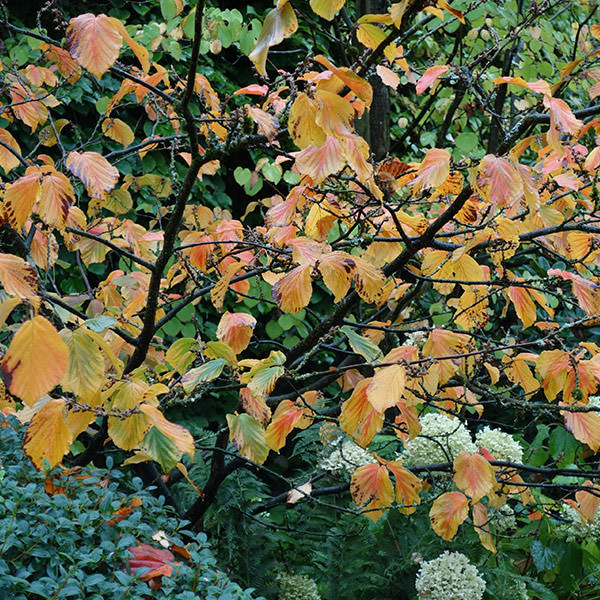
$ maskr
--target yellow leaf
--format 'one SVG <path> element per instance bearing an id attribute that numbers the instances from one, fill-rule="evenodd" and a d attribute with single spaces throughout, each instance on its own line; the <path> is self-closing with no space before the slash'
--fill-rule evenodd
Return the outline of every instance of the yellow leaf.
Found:
<path id="1" fill-rule="evenodd" d="M 33 206 L 39 199 L 41 195 L 40 174 L 39 168 L 31 167 L 26 170 L 25 176 L 19 178 L 13 183 L 7 185 L 4 197 L 4 208 L 7 219 L 10 225 L 16 230 L 20 230 L 31 215 Z"/>
<path id="2" fill-rule="evenodd" d="M 326 286 L 334 295 L 334 302 L 339 302 L 347 293 L 349 289 L 355 266 L 354 257 L 347 253 L 342 251 L 336 251 L 322 255 L 319 259 L 317 265 Z"/>
<path id="3" fill-rule="evenodd" d="M 73 440 L 73 436 L 65 420 L 65 401 L 61 398 L 48 400 L 41 409 L 33 417 L 27 429 L 24 446 L 25 451 L 36 468 L 40 470 L 44 468 L 44 460 L 48 461 L 50 469 L 57 465 L 68 451 Z"/>
<path id="4" fill-rule="evenodd" d="M 272 297 L 283 312 L 297 313 L 309 304 L 312 294 L 312 282 L 311 278 L 312 266 L 309 264 L 296 267 L 275 284 L 272 289 Z"/>
<path id="5" fill-rule="evenodd" d="M 356 36 L 359 42 L 368 48 L 375 49 L 387 38 L 385 31 L 376 26 L 375 24 L 361 24 L 356 31 Z"/>
<path id="6" fill-rule="evenodd" d="M 354 473 L 351 480 L 350 489 L 354 503 L 362 509 L 367 517 L 375 522 L 383 515 L 383 510 L 379 510 L 380 508 L 390 506 L 394 499 L 394 492 L 388 471 L 385 466 L 377 464 L 368 464 L 358 468 Z"/>
<path id="7" fill-rule="evenodd" d="M 355 385 L 354 390 L 349 399 L 343 402 L 339 419 L 340 428 L 354 439 L 360 446 L 365 447 L 369 444 L 375 435 L 381 430 L 384 420 L 384 414 L 375 410 L 367 398 L 367 389 L 372 379 L 368 378 L 360 381 Z"/>
<path id="8" fill-rule="evenodd" d="M 130 145 L 134 140 L 134 134 L 129 125 L 120 119 L 114 118 L 107 118 L 102 123 L 102 130 L 105 136 L 116 141 L 125 147 Z"/>
<path id="9" fill-rule="evenodd" d="M 303 92 L 300 92 L 291 107 L 288 120 L 288 131 L 295 144 L 302 150 L 311 145 L 319 147 L 325 142 L 325 134 L 316 122 L 318 107 L 316 103 Z"/>
<path id="10" fill-rule="evenodd" d="M 31 407 L 36 401 L 55 387 L 61 380 L 68 366 L 69 354 L 67 347 L 51 323 L 43 317 L 38 315 L 31 320 L 24 323 L 16 333 L 2 361 L 2 374 L 7 387 L 12 394 L 20 398 Z"/>
<path id="11" fill-rule="evenodd" d="M 34 269 L 23 259 L 17 256 L 10 254 L 0 254 L 0 282 L 7 294 L 21 298 L 30 298 L 37 295 L 37 277 Z"/>
<path id="12" fill-rule="evenodd" d="M 493 553 L 498 552 L 493 542 L 490 530 L 488 512 L 486 507 L 481 503 L 477 503 L 472 506 L 472 516 L 474 528 L 480 539 L 482 546 Z"/>
<path id="13" fill-rule="evenodd" d="M 86 401 L 90 397 L 99 392 L 104 381 L 104 358 L 97 345 L 87 333 L 87 329 L 82 327 L 74 331 L 63 330 L 60 334 L 69 351 L 69 364 L 61 383 L 63 389 L 73 393 Z"/>
<path id="14" fill-rule="evenodd" d="M 406 381 L 406 374 L 404 365 L 392 365 L 378 369 L 367 389 L 367 397 L 374 409 L 381 413 L 395 405 L 402 399 Z"/>
<path id="15" fill-rule="evenodd" d="M 269 48 L 280 43 L 286 38 L 290 36 L 297 30 L 298 24 L 296 16 L 291 4 L 287 1 L 280 1 L 276 7 L 270 11 L 265 19 L 261 32 L 252 51 L 248 56 L 255 66 L 260 75 L 266 76 L 266 61 Z"/>
<path id="16" fill-rule="evenodd" d="M 385 276 L 380 269 L 361 258 L 352 256 L 353 260 L 355 264 L 354 277 L 355 288 L 360 297 L 367 303 L 374 303 L 378 301 L 383 292 L 383 286 L 385 282 Z"/>
<path id="17" fill-rule="evenodd" d="M 13 168 L 17 167 L 21 164 L 19 159 L 11 152 L 3 146 L 0 146 L 0 165 L 4 170 L 7 175 Z M 21 150 L 19 145 L 10 132 L 0 128 L 0 140 L 17 152 L 17 154 L 21 154 Z"/>
<path id="18" fill-rule="evenodd" d="M 310 5 L 314 13 L 327 20 L 331 21 L 339 10 L 344 6 L 346 0 L 310 0 Z"/>
<path id="19" fill-rule="evenodd" d="M 140 412 L 139 406 L 141 403 L 143 394 L 148 385 L 134 379 L 118 384 L 112 396 L 110 407 L 112 411 L 126 413 L 121 417 L 108 417 L 108 434 L 115 444 L 123 450 L 132 450 L 139 445 L 151 425 L 151 421 L 147 414 Z"/>

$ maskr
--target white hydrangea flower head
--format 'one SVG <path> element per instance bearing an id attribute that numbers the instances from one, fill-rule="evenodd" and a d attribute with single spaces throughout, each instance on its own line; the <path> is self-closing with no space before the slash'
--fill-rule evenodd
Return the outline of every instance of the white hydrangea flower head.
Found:
<path id="1" fill-rule="evenodd" d="M 486 587 L 484 580 L 475 566 L 471 564 L 467 556 L 461 553 L 445 551 L 438 557 L 430 561 L 423 562 L 418 572 L 415 584 L 419 600 L 481 600 Z"/>
<path id="2" fill-rule="evenodd" d="M 491 428 L 486 425 L 482 430 L 476 433 L 475 439 L 478 447 L 487 449 L 493 455 L 495 459 L 509 462 L 522 463 L 523 457 L 523 450 L 520 444 L 510 434 L 498 429 Z"/>
<path id="3" fill-rule="evenodd" d="M 587 406 L 596 408 L 600 408 L 600 396 L 598 395 L 588 396 L 588 401 Z"/>
<path id="4" fill-rule="evenodd" d="M 497 509 L 490 507 L 488 511 L 488 517 L 490 522 L 500 534 L 510 530 L 516 529 L 517 523 L 515 512 L 512 507 L 506 504 Z"/>
<path id="5" fill-rule="evenodd" d="M 428 336 L 428 332 L 424 331 L 418 331 L 407 334 L 404 343 L 404 345 L 410 346 L 414 346 L 418 347 L 425 343 Z"/>
<path id="6" fill-rule="evenodd" d="M 375 462 L 375 460 L 370 453 L 349 439 L 343 440 L 339 439 L 328 446 L 333 448 L 329 454 L 321 461 L 319 466 L 323 470 L 332 472 L 341 475 L 352 475 L 358 467 Z"/>
<path id="7" fill-rule="evenodd" d="M 580 515 L 575 508 L 565 504 L 561 508 L 561 521 L 555 530 L 558 536 L 565 539 L 568 542 L 579 541 L 583 540 L 600 543 L 600 510 L 596 512 L 594 519 L 584 524 L 581 519 Z"/>
<path id="8" fill-rule="evenodd" d="M 278 600 L 322 600 L 318 591 L 316 582 L 304 575 L 295 575 L 285 574 L 279 576 L 279 591 Z"/>
<path id="9" fill-rule="evenodd" d="M 470 453 L 477 452 L 477 447 L 473 442 L 470 433 L 461 421 L 440 413 L 429 413 L 420 418 L 421 432 L 417 437 L 407 442 L 405 457 L 407 464 L 416 465 L 422 465 L 438 463 L 452 462 L 460 452 L 464 450 Z"/>

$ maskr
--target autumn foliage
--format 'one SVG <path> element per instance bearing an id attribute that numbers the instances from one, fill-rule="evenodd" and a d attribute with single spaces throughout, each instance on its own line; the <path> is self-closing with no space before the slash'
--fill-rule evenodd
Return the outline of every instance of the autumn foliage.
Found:
<path id="1" fill-rule="evenodd" d="M 171 477 L 198 458 L 198 444 L 181 415 L 210 396 L 219 404 L 210 426 L 218 433 L 216 445 L 200 459 L 211 463 L 208 480 L 191 482 L 200 493 L 184 515 L 198 526 L 221 484 L 238 467 L 269 465 L 275 455 L 289 450 L 300 431 L 321 431 L 321 440 L 344 435 L 370 451 L 374 462 L 356 467 L 348 488 L 357 510 L 375 522 L 390 509 L 411 515 L 424 501 L 434 532 L 447 541 L 469 522 L 488 551 L 496 552 L 487 511 L 518 502 L 533 519 L 548 518 L 542 499 L 529 491 L 540 483 L 555 484 L 554 499 L 570 501 L 587 519 L 593 519 L 594 457 L 600 446 L 600 417 L 590 400 L 600 383 L 600 346 L 595 338 L 600 315 L 598 170 L 600 166 L 598 84 L 599 26 L 585 27 L 573 56 L 547 79 L 522 77 L 517 69 L 500 72 L 492 56 L 437 62 L 408 50 L 415 27 L 432 23 L 466 36 L 472 16 L 466 3 L 401 1 L 375 14 L 356 14 L 349 35 L 358 50 L 354 61 L 316 51 L 293 68 L 277 64 L 276 48 L 292 46 L 303 15 L 325 25 L 349 13 L 343 2 L 280 0 L 268 10 L 244 63 L 255 70 L 250 82 L 226 93 L 210 79 L 203 57 L 206 42 L 218 56 L 205 3 L 173 0 L 169 9 L 190 49 L 182 63 L 137 32 L 135 25 L 101 13 L 71 17 L 62 40 L 8 23 L 13 35 L 30 36 L 34 58 L 19 64 L 3 59 L 0 152 L 3 175 L 0 222 L 12 241 L 0 251 L 0 323 L 4 328 L 1 409 L 28 423 L 25 450 L 37 470 L 92 461 L 110 446 L 123 450 L 123 465 L 149 464 L 148 484 L 159 479 L 164 493 Z M 569 465 L 572 488 L 560 488 L 556 456 L 533 464 L 531 451 L 517 464 L 486 448 L 449 455 L 435 465 L 409 463 L 403 449 L 421 433 L 420 417 L 428 413 L 448 414 L 474 432 L 487 422 L 504 422 L 532 442 L 537 420 L 578 440 L 577 464 Z M 375 99 L 388 96 L 388 112 L 401 111 L 405 96 L 416 110 L 446 90 L 451 92 L 437 142 L 390 147 L 378 157 L 365 123 L 376 113 Z M 501 114 L 478 151 L 461 149 L 452 136 L 469 134 L 467 113 L 484 113 L 495 99 L 511 97 L 513 105 L 495 104 Z M 101 116 L 85 140 L 63 104 L 65 90 L 79 86 L 89 91 L 80 99 Z M 210 197 L 211 183 L 229 174 L 246 193 L 241 210 Z M 166 552 L 143 548 L 129 564 L 150 565 L 149 579 L 170 575 Z M 70 270 L 85 286 L 76 293 L 56 279 L 57 268 Z M 284 340 L 270 323 L 284 314 L 297 334 Z M 518 26 L 531 28 L 552 3 L 542 2 Z M 372 444 L 383 434 L 393 437 L 393 455 Z M 310 484 L 291 503 L 310 502 L 319 485 Z M 186 330 L 172 327 L 190 308 L 194 316 Z M 430 481 L 441 474 L 446 483 L 432 496 Z M 234 163 L 243 153 L 251 158 L 251 168 Z M 513 43 L 508 33 L 497 44 Z"/>

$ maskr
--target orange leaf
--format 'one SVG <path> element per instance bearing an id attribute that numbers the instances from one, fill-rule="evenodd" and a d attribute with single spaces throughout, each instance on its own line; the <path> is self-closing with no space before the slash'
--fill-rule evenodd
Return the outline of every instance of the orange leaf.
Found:
<path id="1" fill-rule="evenodd" d="M 272 297 L 283 311 L 293 313 L 298 312 L 309 304 L 312 294 L 312 282 L 311 277 L 312 267 L 309 263 L 295 268 L 287 274 L 274 285 L 272 289 Z"/>
<path id="2" fill-rule="evenodd" d="M 592 280 L 583 278 L 579 275 L 570 273 L 566 271 L 557 269 L 548 269 L 548 275 L 553 276 L 558 276 L 572 281 L 572 293 L 577 298 L 580 308 L 586 312 L 589 316 L 597 315 L 600 311 L 600 285 L 596 282 Z"/>
<path id="3" fill-rule="evenodd" d="M 549 96 L 553 96 L 549 84 L 545 81 L 540 79 L 534 82 L 528 82 L 520 77 L 511 77 L 506 76 L 494 78 L 493 82 L 497 85 L 506 84 L 513 84 L 537 93 Z"/>
<path id="4" fill-rule="evenodd" d="M 33 206 L 41 196 L 40 173 L 36 167 L 31 167 L 26 170 L 25 176 L 19 178 L 13 183 L 7 185 L 4 197 L 4 206 L 9 224 L 16 230 L 20 230 L 31 215 Z"/>
<path id="5" fill-rule="evenodd" d="M 449 69 L 449 65 L 439 65 L 428 68 L 419 80 L 416 87 L 416 91 L 417 95 L 421 94 L 428 88 L 437 81 L 437 79 L 446 73 Z"/>
<path id="6" fill-rule="evenodd" d="M 454 481 L 456 485 L 470 496 L 473 502 L 478 502 L 482 497 L 487 495 L 493 490 L 496 485 L 495 473 L 493 468 L 487 460 L 480 454 L 471 454 L 464 450 L 454 459 Z"/>
<path id="7" fill-rule="evenodd" d="M 51 167 L 42 167 L 41 172 L 41 194 L 38 203 L 37 211 L 44 222 L 51 227 L 63 229 L 71 206 L 74 202 L 75 198 L 74 192 L 71 184 L 65 175 L 57 171 Z"/>
<path id="8" fill-rule="evenodd" d="M 396 502 L 401 505 L 407 505 L 399 510 L 406 515 L 413 513 L 416 509 L 415 505 L 420 503 L 419 493 L 422 489 L 422 483 L 419 478 L 402 466 L 402 462 L 396 461 L 386 462 L 387 469 L 394 475 L 396 495 Z"/>
<path id="9" fill-rule="evenodd" d="M 573 435 L 577 440 L 586 444 L 596 453 L 600 447 L 600 416 L 594 412 L 579 412 L 561 411 L 561 414 L 564 418 L 566 427 Z M 583 406 L 579 403 L 574 406 Z"/>
<path id="10" fill-rule="evenodd" d="M 32 266 L 23 259 L 17 256 L 10 254 L 0 254 L 0 282 L 8 295 L 24 298 L 31 298 L 37 294 L 37 277 L 35 271 Z"/>
<path id="11" fill-rule="evenodd" d="M 277 407 L 271 422 L 266 430 L 265 437 L 268 446 L 273 450 L 278 452 L 285 444 L 287 436 L 294 428 L 305 429 L 312 424 L 313 420 L 311 415 L 312 411 L 304 405 L 300 403 L 301 401 L 294 402 L 290 400 L 283 400 Z"/>
<path id="12" fill-rule="evenodd" d="M 477 503 L 472 506 L 472 515 L 474 528 L 480 539 L 482 546 L 495 554 L 497 550 L 493 542 L 490 530 L 487 507 L 481 503 Z"/>
<path id="13" fill-rule="evenodd" d="M 427 151 L 424 159 L 418 169 L 417 176 L 409 185 L 413 187 L 413 194 L 416 194 L 422 190 L 431 188 L 435 188 L 443 184 L 446 180 L 449 174 L 450 155 L 446 150 L 434 148 Z"/>
<path id="14" fill-rule="evenodd" d="M 317 265 L 326 286 L 334 295 L 334 302 L 338 302 L 347 294 L 355 266 L 354 257 L 347 253 L 342 251 L 336 251 L 320 256 Z"/>
<path id="15" fill-rule="evenodd" d="M 72 434 L 65 420 L 66 412 L 65 401 L 61 398 L 48 400 L 38 413 L 34 415 L 27 429 L 24 446 L 25 451 L 36 468 L 40 471 L 44 466 L 44 460 L 48 460 L 51 469 L 61 461 L 65 454 L 69 451 L 73 438 Z"/>
<path id="16" fill-rule="evenodd" d="M 374 409 L 381 413 L 395 405 L 402 399 L 406 381 L 406 373 L 404 365 L 391 365 L 377 370 L 367 389 L 367 397 Z"/>
<path id="17" fill-rule="evenodd" d="M 90 13 L 86 13 L 70 20 L 66 33 L 66 44 L 71 56 L 76 59 L 78 63 L 99 79 L 114 63 L 118 57 L 122 42 L 122 38 L 118 26 L 113 19 L 103 14 L 96 16 Z"/>
<path id="18" fill-rule="evenodd" d="M 377 464 L 368 464 L 360 467 L 354 472 L 350 484 L 350 490 L 354 503 L 365 511 L 365 515 L 375 522 L 383 515 L 383 511 L 377 509 L 388 506 L 394 501 L 394 490 L 387 470 L 385 466 Z"/>
<path id="19" fill-rule="evenodd" d="M 445 540 L 450 540 L 456 535 L 458 528 L 468 516 L 468 500 L 465 495 L 460 492 L 447 492 L 438 497 L 433 503 L 432 507 L 429 513 L 433 530 L 441 537 Z"/>
<path id="20" fill-rule="evenodd" d="M 266 61 L 269 48 L 278 44 L 291 35 L 297 30 L 298 24 L 294 10 L 287 0 L 281 0 L 276 7 L 269 12 L 264 21 L 262 29 L 254 48 L 247 57 L 252 61 L 260 75 L 266 76 Z"/>
<path id="21" fill-rule="evenodd" d="M 236 355 L 247 348 L 253 333 L 254 328 L 256 325 L 256 319 L 251 315 L 243 312 L 237 313 L 231 313 L 227 311 L 222 315 L 217 328 L 216 337 L 230 346 Z"/>
<path id="22" fill-rule="evenodd" d="M 253 395 L 250 389 L 245 387 L 240 390 L 240 398 L 243 410 L 265 426 L 271 418 L 271 410 L 267 404 L 263 396 L 257 396 Z"/>
<path id="23" fill-rule="evenodd" d="M 349 399 L 342 404 L 339 420 L 340 428 L 354 439 L 360 446 L 365 447 L 369 444 L 377 432 L 381 430 L 384 420 L 384 414 L 375 410 L 367 398 L 367 389 L 372 379 L 368 378 L 357 382 L 353 392 Z"/>
<path id="24" fill-rule="evenodd" d="M 423 357 L 431 356 L 435 358 L 447 357 L 452 355 L 466 352 L 469 343 L 471 339 L 470 335 L 456 333 L 439 328 L 436 328 L 430 332 L 429 336 L 422 349 Z M 459 369 L 463 359 L 458 360 L 439 360 L 440 369 L 439 382 L 442 384 L 446 383 Z"/>
<path id="25" fill-rule="evenodd" d="M 94 198 L 102 198 L 105 192 L 108 192 L 114 188 L 119 178 L 119 171 L 113 166 L 101 155 L 95 152 L 85 152 L 81 153 L 73 151 L 69 153 L 66 162 L 67 168 L 83 182 L 90 196 Z"/>
<path id="26" fill-rule="evenodd" d="M 51 390 L 59 383 L 67 368 L 69 357 L 68 349 L 51 323 L 43 317 L 38 315 L 31 320 L 22 324 L 12 340 L 9 348 L 3 358 L 1 367 L 4 380 L 11 394 L 17 396 L 30 406 L 36 401 Z"/>
<path id="27" fill-rule="evenodd" d="M 0 164 L 7 175 L 13 168 L 15 168 L 21 164 L 19 159 L 11 152 L 3 146 L 0 146 Z M 19 154 L 21 154 L 21 148 L 10 132 L 0 128 L 0 140 L 15 150 Z"/>

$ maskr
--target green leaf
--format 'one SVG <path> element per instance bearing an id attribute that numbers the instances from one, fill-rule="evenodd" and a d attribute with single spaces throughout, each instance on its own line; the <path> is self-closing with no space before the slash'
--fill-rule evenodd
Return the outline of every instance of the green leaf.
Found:
<path id="1" fill-rule="evenodd" d="M 241 186 L 245 186 L 250 181 L 252 173 L 249 169 L 241 167 L 237 167 L 234 171 L 234 177 L 236 182 Z"/>
<path id="2" fill-rule="evenodd" d="M 349 326 L 344 326 L 339 330 L 346 336 L 353 351 L 362 356 L 369 362 L 373 363 L 382 357 L 383 354 L 379 347 L 369 339 L 362 336 L 357 333 Z"/>
<path id="3" fill-rule="evenodd" d="M 118 322 L 115 318 L 107 316 L 99 316 L 94 318 L 88 319 L 85 322 L 85 326 L 95 332 L 101 333 L 113 326 Z"/>
<path id="4" fill-rule="evenodd" d="M 463 153 L 467 153 L 471 151 L 476 148 L 479 142 L 479 138 L 475 133 L 469 132 L 462 132 L 456 137 L 455 141 L 456 145 Z"/>
<path id="5" fill-rule="evenodd" d="M 196 386 L 202 382 L 210 381 L 218 377 L 227 363 L 226 359 L 220 358 L 211 360 L 198 367 L 191 370 L 183 375 L 181 382 L 186 393 L 190 393 L 194 390 Z"/>
<path id="6" fill-rule="evenodd" d="M 240 453 L 244 457 L 258 464 L 263 464 L 269 454 L 269 448 L 265 440 L 265 434 L 264 430 L 258 421 L 253 417 L 245 413 L 240 415 L 226 414 L 227 421 L 230 431 L 230 441 Z"/>
<path id="7" fill-rule="evenodd" d="M 539 572 L 553 569 L 558 564 L 559 558 L 558 554 L 553 550 L 545 546 L 538 540 L 534 540 L 531 544 L 530 552 L 537 570 Z"/>
<path id="8" fill-rule="evenodd" d="M 177 12 L 177 8 L 176 4 L 174 0 L 160 0 L 160 7 L 163 18 L 168 21 L 175 17 Z"/>

